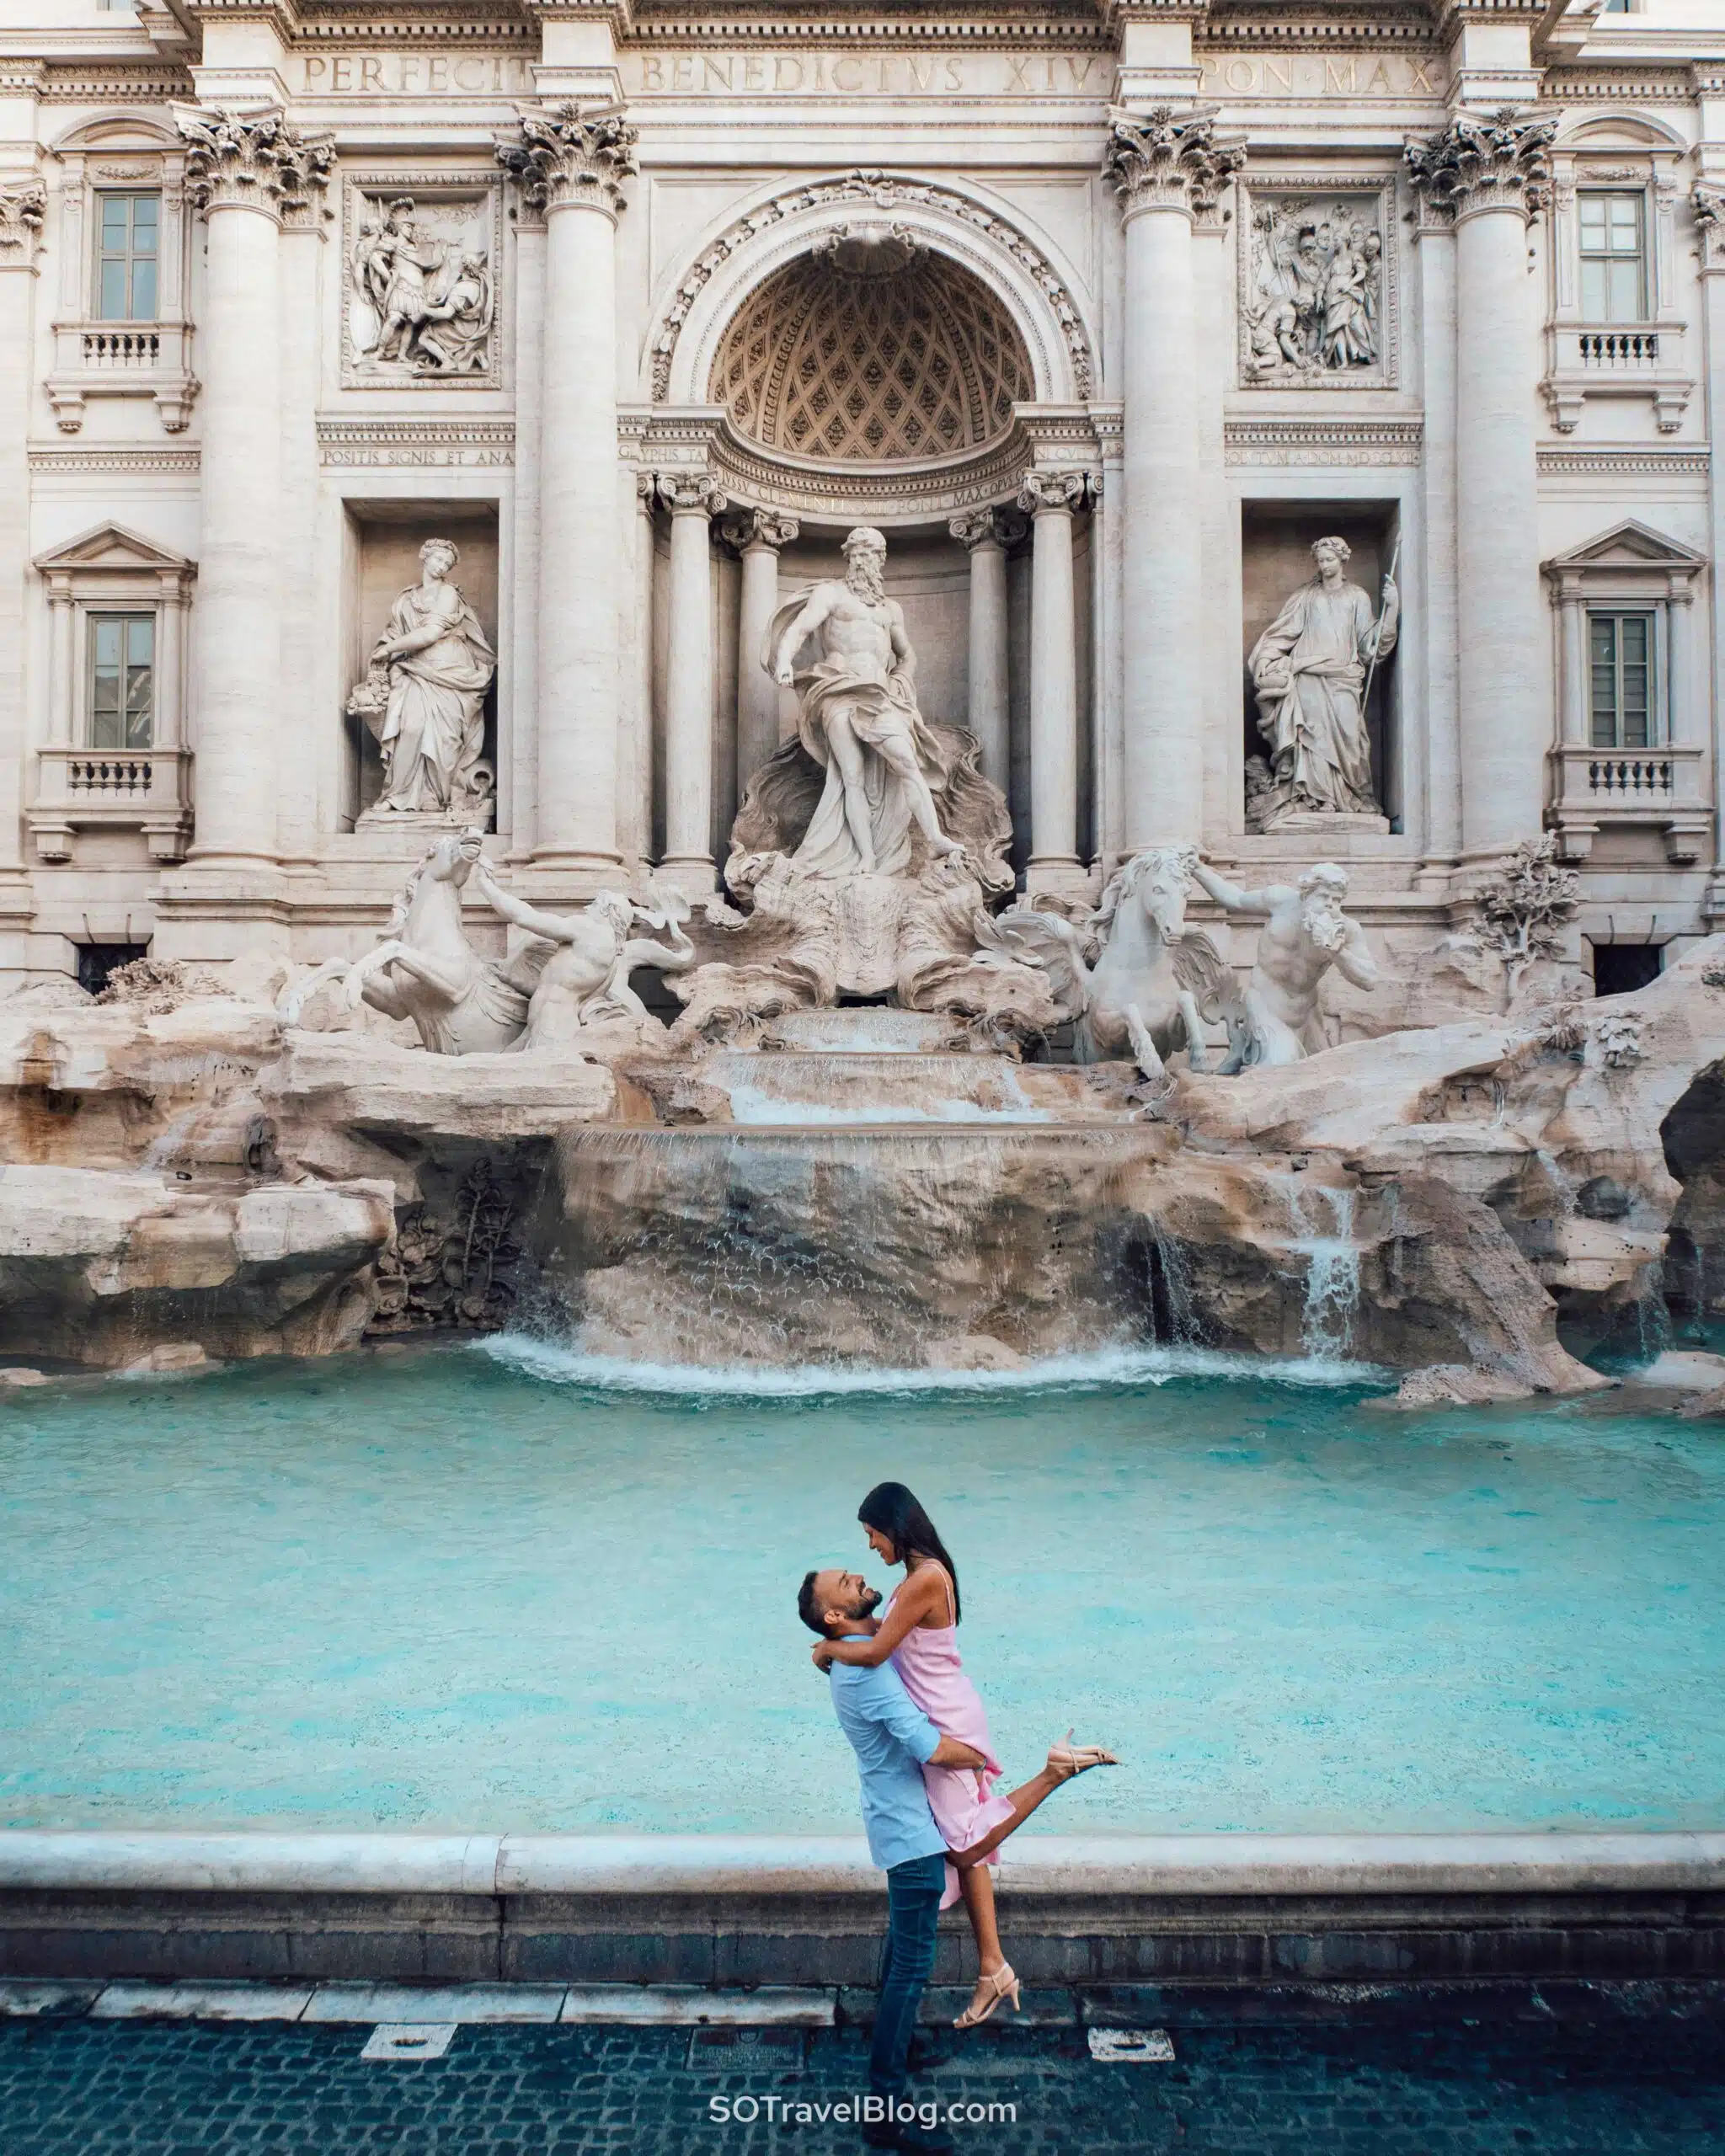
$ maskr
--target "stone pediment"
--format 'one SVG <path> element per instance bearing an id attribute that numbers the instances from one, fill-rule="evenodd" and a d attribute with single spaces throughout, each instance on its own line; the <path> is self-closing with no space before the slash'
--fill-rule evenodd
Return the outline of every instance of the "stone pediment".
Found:
<path id="1" fill-rule="evenodd" d="M 1580 547 L 1547 560 L 1543 565 L 1546 574 L 1618 569 L 1634 570 L 1674 570 L 1692 574 L 1705 567 L 1705 556 L 1632 519 L 1626 520 Z"/>
<path id="2" fill-rule="evenodd" d="M 117 523 L 99 526 L 64 546 L 35 558 L 34 567 L 43 572 L 88 572 L 161 571 L 184 574 L 196 568 L 188 558 L 161 547 Z"/>

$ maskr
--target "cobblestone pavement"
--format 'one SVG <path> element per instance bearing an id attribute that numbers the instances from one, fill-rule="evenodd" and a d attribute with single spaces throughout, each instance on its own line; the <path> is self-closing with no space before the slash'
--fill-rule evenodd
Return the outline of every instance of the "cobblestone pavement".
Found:
<path id="1" fill-rule="evenodd" d="M 371 2063 L 360 2058 L 369 2030 L 350 2025 L 102 2021 L 62 2016 L 0 2022 L 0 2151 L 6 2156 L 340 2155 L 400 2151 L 402 2156 L 754 2156 L 761 2151 L 849 2152 L 862 2145 L 856 2127 L 767 2119 L 766 2100 L 813 2107 L 862 2089 L 865 2037 L 855 2029 L 775 2033 L 740 2053 L 730 2035 L 670 2028 L 462 2025 L 441 2060 Z M 1114 2151 L 1214 2156 L 1705 2156 L 1725 2150 L 1725 2015 L 1716 2005 L 1648 2009 L 1597 2023 L 1545 2018 L 1535 2005 L 1480 2020 L 1411 2009 L 1378 2021 L 1183 2026 L 1172 2015 L 1173 2064 L 1101 2064 L 1076 2029 L 990 2030 L 940 2043 L 947 2055 L 911 2082 L 919 2101 L 1016 2107 L 1016 2118 L 955 2126 L 959 2148 L 997 2156 L 1102 2156 Z M 748 2096 L 760 2109 L 752 2122 L 722 2122 L 720 2107 Z"/>

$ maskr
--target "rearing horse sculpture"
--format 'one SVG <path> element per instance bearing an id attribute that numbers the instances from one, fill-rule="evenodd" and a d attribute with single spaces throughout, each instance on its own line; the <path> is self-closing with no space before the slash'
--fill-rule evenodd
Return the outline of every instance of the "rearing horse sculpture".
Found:
<path id="1" fill-rule="evenodd" d="M 1108 882 L 1097 910 L 1082 924 L 1030 908 L 1015 908 L 996 918 L 977 916 L 979 939 L 1000 954 L 1036 963 L 1049 974 L 1060 1006 L 1076 1020 L 1075 1059 L 1087 1064 L 1130 1055 L 1150 1081 L 1165 1075 L 1166 1058 L 1184 1044 L 1194 1071 L 1209 1069 L 1201 1022 L 1226 1020 L 1238 999 L 1233 974 L 1207 937 L 1185 928 L 1185 910 L 1198 856 L 1195 847 L 1183 846 L 1148 849 L 1124 864 Z M 1101 950 L 1092 964 L 1087 951 L 1099 942 Z"/>
<path id="2" fill-rule="evenodd" d="M 356 962 L 332 958 L 290 989 L 277 1005 L 285 1024 L 295 1026 L 310 995 L 329 981 L 341 979 L 350 1010 L 362 1001 L 391 1017 L 412 1019 L 427 1050 L 457 1055 L 508 1050 L 517 1043 L 526 1027 L 531 985 L 517 983 L 507 968 L 476 953 L 464 935 L 461 892 L 481 853 L 482 835 L 475 829 L 441 839 L 412 875 L 396 903 L 379 947 Z"/>

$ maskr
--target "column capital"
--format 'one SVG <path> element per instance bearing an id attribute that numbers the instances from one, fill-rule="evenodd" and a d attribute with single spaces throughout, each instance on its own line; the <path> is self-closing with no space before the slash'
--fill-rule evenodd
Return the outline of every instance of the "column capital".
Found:
<path id="1" fill-rule="evenodd" d="M 765 548 L 774 552 L 798 538 L 800 529 L 799 520 L 778 510 L 750 505 L 726 518 L 720 529 L 725 543 L 740 553 Z"/>
<path id="2" fill-rule="evenodd" d="M 520 138 L 495 145 L 496 160 L 521 187 L 529 206 L 545 211 L 574 205 L 596 209 L 614 218 L 624 206 L 621 183 L 637 171 L 633 152 L 639 134 L 618 106 L 582 106 L 573 100 L 540 108 L 519 107 Z"/>
<path id="3" fill-rule="evenodd" d="M 1423 201 L 1434 214 L 1458 221 L 1482 211 L 1509 210 L 1525 219 L 1544 206 L 1551 176 L 1549 147 L 1558 128 L 1557 118 L 1536 118 L 1510 107 L 1491 115 L 1459 114 L 1434 135 L 1408 140 L 1404 147 L 1404 165 Z"/>
<path id="4" fill-rule="evenodd" d="M 994 505 L 963 513 L 948 520 L 949 535 L 972 552 L 980 546 L 994 545 L 1004 550 L 1021 542 L 1028 530 L 1025 520 L 1012 505 Z"/>
<path id="5" fill-rule="evenodd" d="M 1127 218 L 1147 208 L 1173 209 L 1194 217 L 1214 213 L 1222 190 L 1245 164 L 1246 151 L 1243 139 L 1216 137 L 1215 108 L 1194 106 L 1179 113 L 1171 105 L 1158 105 L 1141 116 L 1117 109 L 1110 114 L 1110 134 L 1102 169 L 1120 198 Z"/>
<path id="6" fill-rule="evenodd" d="M 176 127 L 187 146 L 185 165 L 187 195 L 199 211 L 235 206 L 255 209 L 276 219 L 309 205 L 313 190 L 327 184 L 334 163 L 334 135 L 326 131 L 302 131 L 291 125 L 280 108 L 241 114 L 212 107 L 176 105 L 171 109 Z"/>
<path id="7" fill-rule="evenodd" d="M 659 473 L 657 479 L 658 499 L 675 515 L 699 514 L 705 519 L 721 514 L 729 507 L 729 499 L 709 472 L 686 471 Z"/>
<path id="8" fill-rule="evenodd" d="M 45 212 L 45 189 L 40 181 L 27 178 L 17 179 L 0 179 L 0 268 L 34 269 Z"/>
<path id="9" fill-rule="evenodd" d="M 1696 181 L 1692 192 L 1691 203 L 1696 229 L 1698 253 L 1703 275 L 1725 274 L 1725 186 Z"/>
<path id="10" fill-rule="evenodd" d="M 1081 470 L 1033 471 L 1026 474 L 1016 500 L 1019 510 L 1030 515 L 1053 511 L 1069 515 L 1085 506 L 1090 493 L 1091 475 Z"/>

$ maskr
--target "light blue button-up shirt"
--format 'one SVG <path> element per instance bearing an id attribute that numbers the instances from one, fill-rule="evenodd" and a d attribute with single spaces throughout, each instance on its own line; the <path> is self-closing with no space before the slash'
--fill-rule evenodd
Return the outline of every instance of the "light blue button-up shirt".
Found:
<path id="1" fill-rule="evenodd" d="M 857 1758 L 864 1825 L 873 1861 L 883 1869 L 944 1852 L 946 1845 L 930 1811 L 920 1767 L 937 1750 L 942 1734 L 913 1703 L 890 1661 L 870 1669 L 834 1662 L 829 1671 L 835 1710 Z"/>

